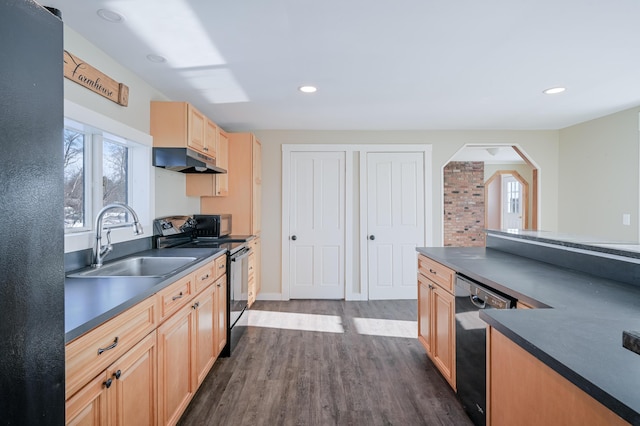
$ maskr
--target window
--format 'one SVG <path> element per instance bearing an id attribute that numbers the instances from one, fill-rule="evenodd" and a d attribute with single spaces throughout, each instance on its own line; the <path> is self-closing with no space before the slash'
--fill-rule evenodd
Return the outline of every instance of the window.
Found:
<path id="1" fill-rule="evenodd" d="M 106 205 L 115 202 L 124 202 L 136 210 L 144 231 L 143 236 L 135 236 L 130 227 L 112 228 L 111 237 L 113 243 L 148 237 L 153 234 L 152 225 L 154 210 L 154 173 L 151 160 L 152 137 L 132 127 L 67 100 L 64 100 L 65 125 L 64 136 L 64 178 L 65 198 L 64 211 L 65 233 L 65 253 L 92 248 L 95 243 L 95 230 L 93 229 L 97 213 Z M 126 212 L 120 209 L 107 211 L 103 221 L 104 225 L 115 225 L 131 221 Z"/>
<path id="2" fill-rule="evenodd" d="M 135 149 L 135 143 L 70 120 L 65 120 L 64 141 L 65 217 L 65 232 L 85 231 L 91 229 L 91 218 L 99 210 L 110 203 L 119 202 L 130 204 L 130 149 Z M 128 222 L 127 213 L 123 210 L 108 211 L 104 218 L 104 225 L 113 225 Z M 102 185 L 91 185 L 92 179 L 97 179 Z"/>
<path id="3" fill-rule="evenodd" d="M 64 128 L 64 135 L 64 213 L 65 229 L 85 229 L 85 199 L 85 133 L 71 128 Z"/>

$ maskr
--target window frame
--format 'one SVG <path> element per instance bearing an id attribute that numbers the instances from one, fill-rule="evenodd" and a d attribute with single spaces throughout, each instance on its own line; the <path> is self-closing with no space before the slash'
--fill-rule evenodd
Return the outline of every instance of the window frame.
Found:
<path id="1" fill-rule="evenodd" d="M 85 167 L 89 166 L 91 170 L 85 170 L 85 187 L 90 187 L 91 196 L 90 200 L 85 199 L 85 227 L 76 231 L 68 232 L 65 228 L 65 253 L 92 248 L 95 242 L 95 231 L 94 226 L 95 216 L 103 206 L 102 181 L 102 148 L 103 138 L 118 143 L 123 143 L 129 148 L 128 155 L 128 180 L 127 185 L 128 203 L 137 213 L 145 233 L 140 236 L 135 236 L 129 227 L 112 229 L 111 238 L 114 243 L 152 236 L 152 220 L 154 216 L 155 194 L 155 183 L 151 158 L 152 140 L 151 136 L 134 128 L 67 100 L 64 100 L 64 116 L 66 128 L 69 121 L 85 127 L 85 135 L 89 132 L 91 139 L 90 143 L 85 142 L 85 146 L 90 145 L 92 160 L 87 160 L 87 155 L 85 151 Z M 100 164 L 96 166 L 93 159 L 99 159 Z M 86 131 L 94 128 L 98 131 Z"/>

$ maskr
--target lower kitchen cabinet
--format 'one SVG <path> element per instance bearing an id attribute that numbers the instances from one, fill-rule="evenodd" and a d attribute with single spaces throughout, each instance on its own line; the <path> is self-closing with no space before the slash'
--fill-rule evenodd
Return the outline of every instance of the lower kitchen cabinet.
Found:
<path id="1" fill-rule="evenodd" d="M 214 285 L 215 285 L 214 302 L 216 306 L 215 312 L 216 316 L 215 327 L 215 345 L 216 343 L 215 355 L 218 356 L 227 344 L 227 275 L 225 274 L 218 278 Z"/>
<path id="2" fill-rule="evenodd" d="M 425 348 L 427 354 L 454 390 L 456 389 L 455 353 L 455 298 L 453 294 L 453 280 L 455 276 L 455 272 L 420 254 L 418 273 L 418 339 Z"/>
<path id="3" fill-rule="evenodd" d="M 158 375 L 159 425 L 171 425 L 176 424 L 195 392 L 197 379 L 195 368 L 191 368 L 195 363 L 195 324 L 196 318 L 191 305 L 186 305 L 158 328 Z"/>
<path id="4" fill-rule="evenodd" d="M 594 426 L 605 426 L 628 425 L 626 421 L 610 410 L 492 327 L 488 327 L 488 369 L 487 373 L 488 383 L 487 401 L 488 405 L 487 424 L 495 426 L 510 425 L 552 425 L 575 426 L 587 425 Z"/>
<path id="5" fill-rule="evenodd" d="M 211 285 L 197 296 L 192 305 L 193 312 L 195 316 L 195 333 L 194 337 L 195 349 L 195 355 L 196 383 L 198 387 L 201 384 L 212 366 L 217 356 L 217 344 L 216 340 L 217 334 L 216 324 L 217 316 L 217 298 L 215 294 L 217 288 L 215 285 Z"/>
<path id="6" fill-rule="evenodd" d="M 223 276 L 200 292 L 186 305 L 158 328 L 158 368 L 159 420 L 161 425 L 172 425 L 176 424 L 200 385 L 205 379 L 221 350 L 218 342 L 220 331 L 218 327 L 220 316 L 224 315 L 225 319 L 222 324 L 226 327 L 226 280 L 224 286 L 218 287 L 219 282 L 226 279 L 226 275 Z M 224 294 L 224 303 L 220 301 L 220 294 Z M 225 329 L 225 345 L 226 343 L 226 328 Z M 224 307 L 220 312 L 222 303 Z"/>
<path id="7" fill-rule="evenodd" d="M 156 333 L 152 332 L 122 356 L 102 373 L 88 383 L 66 402 L 66 423 L 70 425 L 156 425 Z"/>
<path id="8" fill-rule="evenodd" d="M 66 423 L 72 425 L 172 425 L 176 424 L 227 342 L 227 291 L 226 256 L 221 256 L 178 280 L 126 311 L 66 345 Z"/>
<path id="9" fill-rule="evenodd" d="M 250 308 L 255 301 L 256 297 L 256 253 L 253 251 L 251 251 L 248 256 L 248 285 L 247 306 Z"/>

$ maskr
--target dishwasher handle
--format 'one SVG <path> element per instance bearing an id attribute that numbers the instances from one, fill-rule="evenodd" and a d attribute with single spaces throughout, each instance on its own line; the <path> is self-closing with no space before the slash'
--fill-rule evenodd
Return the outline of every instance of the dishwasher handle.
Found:
<path id="1" fill-rule="evenodd" d="M 464 287 L 469 290 L 471 302 L 478 308 L 483 309 L 490 307 L 497 309 L 509 309 L 515 306 L 515 299 L 511 299 L 498 294 L 490 289 L 483 286 L 478 283 L 459 275 L 458 274 L 457 279 L 458 284 L 464 283 Z"/>

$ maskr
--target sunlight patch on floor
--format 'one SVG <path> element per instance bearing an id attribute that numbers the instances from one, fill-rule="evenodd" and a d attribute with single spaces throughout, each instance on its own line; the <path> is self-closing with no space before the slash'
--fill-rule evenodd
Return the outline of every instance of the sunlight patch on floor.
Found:
<path id="1" fill-rule="evenodd" d="M 390 337 L 417 338 L 418 333 L 417 328 L 417 321 L 396 320 L 364 318 L 352 318 L 358 334 Z"/>
<path id="2" fill-rule="evenodd" d="M 330 315 L 309 314 L 255 310 L 247 310 L 238 321 L 237 325 L 245 325 L 257 327 L 276 328 L 292 330 L 310 331 L 336 333 L 345 333 L 340 316 Z"/>

